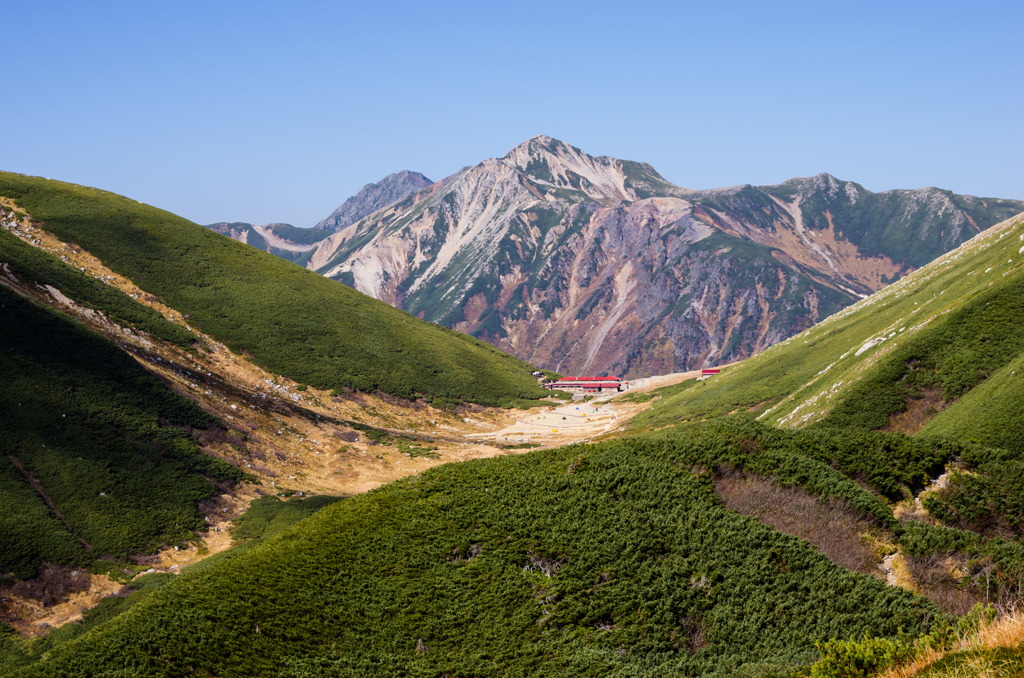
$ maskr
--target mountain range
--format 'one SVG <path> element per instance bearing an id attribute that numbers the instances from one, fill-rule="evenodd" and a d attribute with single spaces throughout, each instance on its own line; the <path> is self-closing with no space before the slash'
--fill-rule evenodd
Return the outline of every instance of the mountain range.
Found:
<path id="1" fill-rule="evenodd" d="M 1024 209 L 1024 201 L 971 197 L 933 188 L 873 193 L 856 184 L 824 174 L 771 186 L 694 190 L 674 186 L 648 164 L 590 155 L 561 141 L 538 135 L 508 152 L 425 187 L 399 177 L 427 179 L 407 172 L 367 187 L 314 229 L 213 225 L 215 230 L 271 251 L 424 319 L 472 334 L 530 363 L 564 373 L 616 373 L 637 377 L 726 363 L 748 357 L 810 326 L 925 264 L 992 225 Z M 376 209 L 385 194 L 396 202 Z"/>

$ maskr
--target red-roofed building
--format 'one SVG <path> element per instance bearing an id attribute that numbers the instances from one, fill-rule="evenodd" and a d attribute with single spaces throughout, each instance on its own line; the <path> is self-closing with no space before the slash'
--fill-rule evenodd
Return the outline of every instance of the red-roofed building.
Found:
<path id="1" fill-rule="evenodd" d="M 578 376 L 576 377 L 565 377 L 557 381 L 544 384 L 545 388 L 557 390 L 562 390 L 574 393 L 591 394 L 616 393 L 624 389 L 627 384 L 621 381 L 618 377 L 610 376 L 596 376 L 590 377 Z"/>

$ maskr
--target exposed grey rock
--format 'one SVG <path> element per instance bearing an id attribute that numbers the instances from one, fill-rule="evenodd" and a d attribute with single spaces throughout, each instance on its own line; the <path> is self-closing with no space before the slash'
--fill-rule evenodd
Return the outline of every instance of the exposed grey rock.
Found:
<path id="1" fill-rule="evenodd" d="M 328 217 L 314 226 L 314 228 L 334 232 L 346 227 L 379 209 L 398 201 L 402 200 L 434 183 L 421 173 L 405 170 L 389 175 L 378 182 L 365 185 L 356 195 L 349 198 Z"/>
<path id="2" fill-rule="evenodd" d="M 674 186 L 648 164 L 591 155 L 551 137 L 537 136 L 498 158 L 488 159 L 337 230 L 306 258 L 306 266 L 424 319 L 471 333 L 534 365 L 566 373 L 612 373 L 636 377 L 703 367 L 745 358 L 800 331 L 960 244 L 972 235 L 1024 209 L 1020 201 L 975 198 L 933 188 L 875 193 L 825 174 L 761 187 L 747 185 L 699 191 Z"/>

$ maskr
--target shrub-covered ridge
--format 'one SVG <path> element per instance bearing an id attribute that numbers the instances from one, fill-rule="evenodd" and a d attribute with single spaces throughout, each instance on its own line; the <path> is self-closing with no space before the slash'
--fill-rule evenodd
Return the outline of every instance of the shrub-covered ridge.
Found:
<path id="1" fill-rule="evenodd" d="M 205 477 L 236 482 L 246 477 L 238 468 L 202 453 L 191 439 L 190 430 L 214 425 L 214 420 L 193 403 L 171 391 L 119 348 L 91 330 L 0 285 L 0 372 L 6 380 L 0 394 L 0 568 L 21 578 L 33 576 L 39 563 L 83 564 L 105 555 L 121 557 L 185 539 L 204 524 L 196 504 L 217 492 L 215 485 Z"/>
<path id="2" fill-rule="evenodd" d="M 781 534 L 721 507 L 709 477 L 690 472 L 688 444 L 665 440 L 643 445 L 623 441 L 450 465 L 328 507 L 292 529 L 227 562 L 178 577 L 116 620 L 56 649 L 23 675 L 169 675 L 201 671 L 221 675 L 652 675 L 753 675 L 758 671 L 794 668 L 814 659 L 816 641 L 924 631 L 937 612 L 928 602 L 871 578 L 841 570 L 798 539 Z"/>
<path id="3" fill-rule="evenodd" d="M 11 199 L 58 238 L 79 244 L 107 266 L 191 318 L 190 322 L 237 352 L 247 351 L 270 370 L 322 389 L 348 387 L 368 392 L 381 391 L 406 398 L 424 396 L 444 404 L 463 400 L 496 406 L 548 395 L 530 375 L 531 367 L 481 341 L 423 321 L 312 272 L 231 240 L 169 213 L 101 190 L 9 173 L 0 173 L 0 195 Z"/>

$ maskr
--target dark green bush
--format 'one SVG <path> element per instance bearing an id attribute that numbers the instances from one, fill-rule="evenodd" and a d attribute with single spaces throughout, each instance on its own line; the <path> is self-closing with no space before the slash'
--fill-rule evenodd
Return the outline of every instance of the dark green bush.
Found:
<path id="1" fill-rule="evenodd" d="M 841 570 L 801 541 L 722 508 L 707 476 L 691 474 L 689 460 L 731 451 L 736 443 L 698 436 L 671 440 L 610 442 L 444 466 L 336 504 L 234 558 L 184 574 L 102 628 L 56 648 L 24 675 L 97 674 L 112 666 L 128 674 L 164 675 L 203 672 L 218 675 L 538 675 L 729 676 L 795 669 L 816 659 L 815 642 L 924 631 L 937 612 L 928 602 L 871 578 Z"/>
<path id="2" fill-rule="evenodd" d="M 197 339 L 195 335 L 184 328 L 168 321 L 156 311 L 139 303 L 116 288 L 96 280 L 44 251 L 27 244 L 5 230 L 0 228 L 0 263 L 6 263 L 13 272 L 40 285 L 49 285 L 57 289 L 65 296 L 85 306 L 101 312 L 121 325 L 138 329 L 156 338 L 181 347 L 190 347 Z"/>

